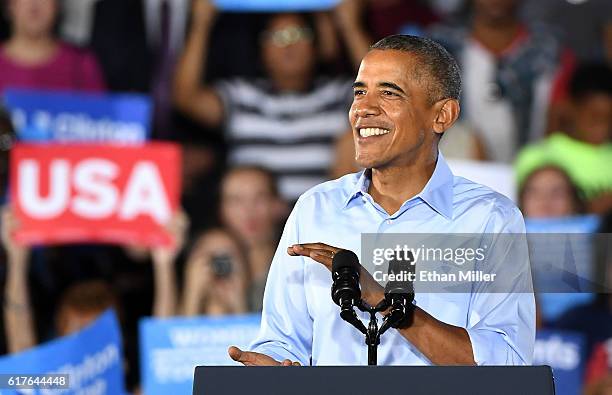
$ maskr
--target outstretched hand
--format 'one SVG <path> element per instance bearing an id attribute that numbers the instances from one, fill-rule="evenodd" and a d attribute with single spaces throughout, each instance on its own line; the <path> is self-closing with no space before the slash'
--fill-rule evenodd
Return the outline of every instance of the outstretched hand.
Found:
<path id="1" fill-rule="evenodd" d="M 331 271 L 333 258 L 337 252 L 343 250 L 320 242 L 318 243 L 310 243 L 296 244 L 287 248 L 287 253 L 292 256 L 303 256 L 308 257 L 324 265 L 327 269 Z M 363 299 L 369 304 L 374 306 L 380 302 L 384 296 L 384 289 L 361 264 L 360 267 L 360 285 Z"/>
<path id="2" fill-rule="evenodd" d="M 277 361 L 269 356 L 261 353 L 246 351 L 244 351 L 235 346 L 231 346 L 228 350 L 228 354 L 234 361 L 239 362 L 246 366 L 301 366 L 299 362 L 293 362 L 287 358 L 281 362 Z"/>
<path id="3" fill-rule="evenodd" d="M 291 246 L 287 249 L 287 253 L 292 256 L 306 256 L 324 265 L 331 271 L 332 267 L 332 261 L 335 254 L 342 249 L 322 243 L 306 243 L 302 244 L 296 244 Z"/>

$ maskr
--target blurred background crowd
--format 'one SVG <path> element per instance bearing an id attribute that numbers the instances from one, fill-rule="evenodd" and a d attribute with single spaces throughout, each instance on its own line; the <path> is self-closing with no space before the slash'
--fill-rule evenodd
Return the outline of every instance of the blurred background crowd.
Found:
<path id="1" fill-rule="evenodd" d="M 316 184 L 359 170 L 353 161 L 353 142 L 347 114 L 353 95 L 351 86 L 360 61 L 372 43 L 387 35 L 401 33 L 429 36 L 444 45 L 458 60 L 463 72 L 462 118 L 442 139 L 441 150 L 446 158 L 507 164 L 514 169 L 518 188 L 516 195 L 525 218 L 548 218 L 592 214 L 601 217 L 600 232 L 609 233 L 612 198 L 612 0 L 344 0 L 330 10 L 307 13 L 226 13 L 207 0 L 3 0 L 0 27 L 0 94 L 10 87 L 97 92 L 139 92 L 150 96 L 154 105 L 152 138 L 177 142 L 183 151 L 181 210 L 166 227 L 179 240 L 172 249 L 103 245 L 63 245 L 31 248 L 17 245 L 9 235 L 20 225 L 7 201 L 0 220 L 3 248 L 0 276 L 4 285 L 0 353 L 13 353 L 80 329 L 108 307 L 115 307 L 122 325 L 128 389 L 138 388 L 138 319 L 147 316 L 236 314 L 260 310 L 267 271 L 286 217 L 299 195 Z M 586 334 L 590 348 L 585 391 L 590 394 L 612 394 L 612 297 L 606 293 L 587 305 L 573 307 L 554 322 L 541 322 L 542 326 L 571 329 Z M 9 152 L 16 138 L 8 111 L 0 119 L 0 195 L 6 201 Z"/>

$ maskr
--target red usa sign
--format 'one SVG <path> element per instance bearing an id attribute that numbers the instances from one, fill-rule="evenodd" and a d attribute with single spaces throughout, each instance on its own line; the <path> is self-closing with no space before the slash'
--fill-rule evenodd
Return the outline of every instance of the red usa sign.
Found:
<path id="1" fill-rule="evenodd" d="M 11 202 L 20 223 L 19 229 L 13 235 L 17 241 L 23 244 L 42 244 L 84 242 L 93 242 L 148 245 L 171 245 L 173 240 L 163 227 L 178 208 L 180 191 L 180 151 L 177 145 L 166 143 L 150 143 L 137 146 L 123 146 L 99 144 L 91 145 L 18 144 L 11 151 Z"/>

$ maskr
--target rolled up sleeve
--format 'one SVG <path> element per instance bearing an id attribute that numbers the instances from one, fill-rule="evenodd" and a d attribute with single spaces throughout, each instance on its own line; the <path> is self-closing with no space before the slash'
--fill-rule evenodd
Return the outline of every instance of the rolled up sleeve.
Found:
<path id="1" fill-rule="evenodd" d="M 490 290 L 485 286 L 475 288 L 471 296 L 467 330 L 472 346 L 475 363 L 479 365 L 528 365 L 532 363 L 535 340 L 535 302 L 524 223 L 521 213 L 518 209 L 514 208 L 499 215 L 504 217 L 503 226 L 488 230 L 494 239 L 495 251 L 487 262 L 487 271 L 496 274 L 500 277 L 500 283 Z"/>

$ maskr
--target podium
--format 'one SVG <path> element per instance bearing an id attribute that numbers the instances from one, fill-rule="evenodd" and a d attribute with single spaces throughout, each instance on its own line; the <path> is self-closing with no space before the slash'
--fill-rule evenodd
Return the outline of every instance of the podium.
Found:
<path id="1" fill-rule="evenodd" d="M 195 368 L 193 395 L 243 394 L 250 395 L 373 395 L 492 395 L 555 395 L 552 371 L 549 366 L 489 366 L 481 367 L 459 366 L 333 366 L 307 367 L 252 367 L 230 366 L 199 366 Z"/>

